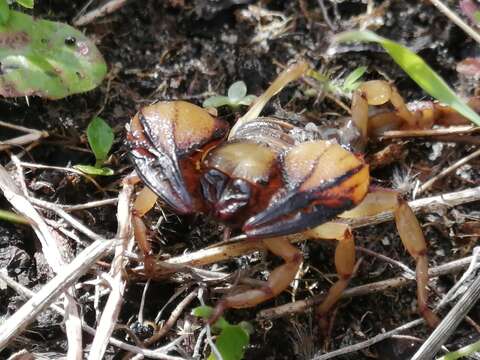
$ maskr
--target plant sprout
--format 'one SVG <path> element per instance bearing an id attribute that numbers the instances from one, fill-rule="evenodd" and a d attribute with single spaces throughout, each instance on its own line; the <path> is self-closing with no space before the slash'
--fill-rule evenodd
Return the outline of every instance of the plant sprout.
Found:
<path id="1" fill-rule="evenodd" d="M 243 359 L 245 349 L 248 345 L 250 340 L 250 335 L 253 331 L 252 326 L 246 322 L 242 322 L 236 325 L 232 325 L 222 317 L 212 326 L 212 331 L 219 334 L 216 338 L 215 345 L 223 359 L 224 360 L 239 360 Z M 201 306 L 194 309 L 193 308 L 192 315 L 206 319 L 211 317 L 213 312 L 212 308 L 208 306 Z M 212 352 L 206 360 L 219 360 Z"/>
<path id="2" fill-rule="evenodd" d="M 94 117 L 87 128 L 87 136 L 90 147 L 95 156 L 96 161 L 94 166 L 80 164 L 75 166 L 75 168 L 87 174 L 105 176 L 113 175 L 113 170 L 103 166 L 113 143 L 114 137 L 114 133 L 110 126 L 100 117 Z"/>
<path id="3" fill-rule="evenodd" d="M 216 108 L 223 106 L 228 106 L 235 109 L 242 105 L 247 106 L 251 105 L 256 98 L 256 96 L 252 95 L 247 95 L 247 89 L 246 84 L 242 81 L 237 81 L 230 86 L 227 93 L 227 96 L 213 96 L 205 100 L 202 105 L 205 108 L 213 107 Z"/>

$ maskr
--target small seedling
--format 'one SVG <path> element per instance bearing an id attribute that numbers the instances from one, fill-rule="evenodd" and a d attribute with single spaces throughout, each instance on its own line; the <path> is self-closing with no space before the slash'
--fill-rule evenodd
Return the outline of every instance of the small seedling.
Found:
<path id="1" fill-rule="evenodd" d="M 212 326 L 212 331 L 219 334 L 216 338 L 215 345 L 220 354 L 224 360 L 239 360 L 243 359 L 245 348 L 249 345 L 250 335 L 253 331 L 252 325 L 246 322 L 242 322 L 236 325 L 232 325 L 222 317 Z M 208 306 L 200 306 L 192 310 L 192 315 L 206 319 L 210 318 L 213 312 L 212 308 Z M 212 352 L 206 360 L 219 360 Z"/>
<path id="2" fill-rule="evenodd" d="M 94 44 L 81 32 L 66 24 L 36 18 L 20 12 L 9 9 L 7 0 L 0 0 L 0 37 L 2 45 L 0 49 L 0 95 L 7 97 L 30 96 L 38 96 L 50 99 L 59 99 L 74 94 L 88 91 L 98 86 L 105 76 L 107 69 L 104 59 Z M 17 0 L 19 4 L 29 8 L 33 7 L 33 0 Z"/>
<path id="3" fill-rule="evenodd" d="M 256 98 L 256 96 L 252 95 L 247 95 L 247 89 L 246 84 L 242 81 L 237 81 L 230 86 L 228 90 L 227 96 L 215 96 L 208 98 L 203 102 L 202 106 L 205 108 L 213 107 L 216 108 L 223 106 L 228 106 L 235 109 L 242 105 L 247 106 L 251 105 Z"/>
<path id="4" fill-rule="evenodd" d="M 480 125 L 480 116 L 461 99 L 456 94 L 447 84 L 421 57 L 402 45 L 391 40 L 387 39 L 367 30 L 361 31 L 350 31 L 339 34 L 334 38 L 338 42 L 350 42 L 354 41 L 379 43 L 400 67 L 427 93 L 441 102 L 452 107 L 459 113 L 478 125 Z"/>
<path id="5" fill-rule="evenodd" d="M 309 70 L 308 75 L 316 80 L 322 84 L 325 91 L 330 93 L 339 95 L 344 96 L 349 96 L 361 83 L 360 79 L 364 74 L 367 69 L 366 65 L 357 68 L 344 78 L 337 81 L 331 80 L 328 75 L 315 70 Z M 315 95 L 317 91 L 314 89 L 309 89 L 305 92 L 307 96 L 308 95 Z"/>
<path id="6" fill-rule="evenodd" d="M 92 175 L 108 176 L 114 174 L 113 170 L 109 168 L 103 167 L 103 165 L 107 158 L 114 139 L 114 134 L 112 129 L 101 117 L 94 117 L 87 128 L 87 138 L 91 149 L 95 156 L 96 160 L 95 165 L 74 165 L 75 168 L 87 174 Z"/>
<path id="7" fill-rule="evenodd" d="M 350 93 L 357 89 L 357 88 L 361 83 L 360 79 L 364 74 L 366 72 L 367 68 L 366 66 L 360 66 L 353 71 L 346 77 L 341 86 L 344 92 Z"/>

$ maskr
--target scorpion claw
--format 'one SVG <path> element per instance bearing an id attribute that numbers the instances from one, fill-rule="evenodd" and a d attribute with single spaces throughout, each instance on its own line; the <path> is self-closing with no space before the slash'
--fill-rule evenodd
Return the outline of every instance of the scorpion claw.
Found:
<path id="1" fill-rule="evenodd" d="M 298 145 L 284 155 L 283 160 L 284 181 L 286 187 L 277 193 L 267 207 L 261 212 L 247 220 L 243 228 L 247 235 L 254 238 L 261 238 L 291 234 L 314 227 L 331 219 L 344 211 L 352 208 L 364 198 L 368 190 L 369 182 L 368 167 L 363 161 L 336 144 L 325 141 L 313 141 Z"/>
<path id="2" fill-rule="evenodd" d="M 228 128 L 227 123 L 213 117 L 200 107 L 183 101 L 175 101 L 173 102 L 159 102 L 141 109 L 132 120 L 128 129 L 127 142 L 130 148 L 130 154 L 139 175 L 146 184 L 170 206 L 177 212 L 181 214 L 191 213 L 201 209 L 201 201 L 197 199 L 199 194 L 195 192 L 199 184 L 200 173 L 197 165 L 204 153 L 224 137 Z"/>

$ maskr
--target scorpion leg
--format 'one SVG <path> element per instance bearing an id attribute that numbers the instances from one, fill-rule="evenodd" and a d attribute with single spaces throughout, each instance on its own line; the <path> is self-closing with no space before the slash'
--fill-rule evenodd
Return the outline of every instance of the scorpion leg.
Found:
<path id="1" fill-rule="evenodd" d="M 419 313 L 422 315 L 430 326 L 434 327 L 439 321 L 438 317 L 428 308 L 428 292 L 427 288 L 428 282 L 428 269 L 427 246 L 421 227 L 415 215 L 407 202 L 399 198 L 399 195 L 395 191 L 383 189 L 377 189 L 367 195 L 363 202 L 353 209 L 344 213 L 339 217 L 346 218 L 355 218 L 372 215 L 387 211 L 393 211 L 394 213 L 397 230 L 404 246 L 414 259 L 416 263 L 417 297 Z"/>
<path id="2" fill-rule="evenodd" d="M 439 324 L 439 319 L 428 307 L 428 268 L 427 247 L 425 239 L 421 228 L 415 215 L 407 202 L 400 200 L 397 207 L 394 212 L 396 225 L 401 239 L 405 247 L 411 256 L 415 259 L 416 263 L 417 294 L 418 310 L 432 328 Z"/>
<path id="3" fill-rule="evenodd" d="M 319 320 L 321 332 L 325 332 L 328 327 L 328 321 L 326 316 L 337 302 L 348 285 L 353 273 L 355 264 L 355 249 L 354 238 L 350 228 L 347 224 L 337 223 L 332 222 L 321 225 L 311 231 L 315 239 L 323 240 L 326 239 L 333 239 L 338 241 L 335 252 L 335 256 L 334 260 L 336 269 L 338 275 L 338 279 L 329 290 L 324 300 L 317 308 L 317 316 Z"/>
<path id="4" fill-rule="evenodd" d="M 275 297 L 287 288 L 292 281 L 293 281 L 303 259 L 302 253 L 298 248 L 291 244 L 288 238 L 284 237 L 280 237 L 261 240 L 266 248 L 274 254 L 283 258 L 285 263 L 272 271 L 264 287 L 248 290 L 240 293 L 227 296 L 218 303 L 215 309 L 214 314 L 210 320 L 213 323 L 227 308 L 242 308 L 251 307 Z"/>
<path id="5" fill-rule="evenodd" d="M 137 195 L 133 205 L 132 224 L 135 239 L 143 255 L 144 264 L 144 268 L 147 275 L 148 276 L 154 273 L 155 265 L 155 258 L 154 258 L 147 234 L 147 228 L 143 222 L 142 218 L 155 204 L 157 197 L 148 187 L 144 187 Z"/>

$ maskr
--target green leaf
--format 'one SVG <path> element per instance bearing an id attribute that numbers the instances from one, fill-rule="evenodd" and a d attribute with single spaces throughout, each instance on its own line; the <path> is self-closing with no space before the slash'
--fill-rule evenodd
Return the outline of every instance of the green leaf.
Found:
<path id="1" fill-rule="evenodd" d="M 88 91 L 98 86 L 105 76 L 107 69 L 104 59 L 94 44 L 81 32 L 66 24 L 40 19 L 35 19 L 28 15 L 15 11 L 10 11 L 10 18 L 7 24 L 0 25 L 0 41 L 3 45 L 0 49 L 0 62 L 2 66 L 2 71 L 0 75 L 0 94 L 6 97 L 29 96 L 33 95 L 53 99 L 58 99 L 74 94 Z"/>
<path id="2" fill-rule="evenodd" d="M 353 31 L 345 32 L 335 36 L 335 40 L 339 42 L 362 41 L 379 43 L 389 54 L 400 67 L 427 93 L 441 102 L 450 106 L 458 112 L 476 124 L 480 126 L 480 116 L 459 98 L 455 93 L 437 73 L 427 65 L 423 59 L 407 48 L 395 42 L 380 36 L 367 30 L 361 31 Z"/>
<path id="3" fill-rule="evenodd" d="M 22 6 L 29 9 L 33 9 L 34 7 L 34 0 L 16 0 L 17 3 Z"/>
<path id="4" fill-rule="evenodd" d="M 244 97 L 237 103 L 240 105 L 250 106 L 257 98 L 255 95 L 248 95 Z"/>
<path id="5" fill-rule="evenodd" d="M 208 98 L 203 102 L 202 106 L 205 108 L 213 107 L 216 108 L 227 105 L 228 105 L 232 104 L 229 98 L 225 96 L 213 96 L 209 98 Z"/>
<path id="6" fill-rule="evenodd" d="M 206 306 L 199 306 L 193 309 L 192 311 L 192 315 L 198 317 L 202 318 L 207 319 L 211 317 L 213 313 L 213 308 L 205 305 Z"/>
<path id="7" fill-rule="evenodd" d="M 89 175 L 100 176 L 110 176 L 114 175 L 114 171 L 112 169 L 104 167 L 98 167 L 90 165 L 85 165 L 79 164 L 74 166 L 74 168 L 84 173 Z"/>
<path id="8" fill-rule="evenodd" d="M 352 91 L 356 89 L 360 83 L 358 81 L 364 74 L 366 72 L 367 68 L 366 66 L 360 66 L 350 73 L 345 79 L 343 84 L 343 88 L 348 91 Z"/>
<path id="9" fill-rule="evenodd" d="M 213 308 L 209 306 L 201 306 L 194 308 L 192 311 L 192 315 L 208 320 L 213 314 Z M 227 326 L 228 326 L 232 325 L 226 321 L 223 317 L 221 317 L 213 324 L 214 330 L 220 330 Z"/>
<path id="10" fill-rule="evenodd" d="M 103 119 L 99 117 L 94 117 L 90 123 L 87 128 L 87 136 L 89 144 L 96 158 L 97 164 L 101 164 L 107 157 L 113 143 L 114 138 L 114 134 L 112 129 Z"/>
<path id="11" fill-rule="evenodd" d="M 6 24 L 8 22 L 10 15 L 10 10 L 7 0 L 0 0 L 0 25 Z"/>
<path id="12" fill-rule="evenodd" d="M 242 81 L 237 81 L 230 86 L 228 90 L 228 97 L 231 103 L 235 104 L 245 97 L 247 93 L 247 89 L 246 84 Z"/>
<path id="13" fill-rule="evenodd" d="M 243 359 L 245 348 L 249 343 L 249 335 L 241 326 L 237 325 L 230 325 L 222 330 L 220 334 L 217 338 L 215 344 L 221 355 L 224 360 L 239 360 Z M 216 356 L 212 352 L 208 358 L 208 360 L 218 360 Z"/>

